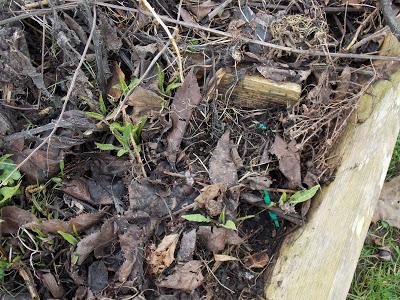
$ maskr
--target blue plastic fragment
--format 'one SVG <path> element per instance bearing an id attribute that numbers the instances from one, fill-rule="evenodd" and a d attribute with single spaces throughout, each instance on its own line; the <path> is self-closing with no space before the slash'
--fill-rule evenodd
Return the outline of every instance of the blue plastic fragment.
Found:
<path id="1" fill-rule="evenodd" d="M 259 129 L 266 130 L 267 128 L 267 126 L 263 123 L 260 122 L 260 124 L 259 122 L 257 128 Z"/>
<path id="2" fill-rule="evenodd" d="M 280 225 L 278 220 L 278 216 L 274 213 L 270 211 L 269 210 L 269 215 L 273 221 L 276 228 L 279 228 Z M 264 201 L 266 205 L 270 205 L 271 203 L 270 195 L 269 195 L 268 191 L 264 190 Z"/>

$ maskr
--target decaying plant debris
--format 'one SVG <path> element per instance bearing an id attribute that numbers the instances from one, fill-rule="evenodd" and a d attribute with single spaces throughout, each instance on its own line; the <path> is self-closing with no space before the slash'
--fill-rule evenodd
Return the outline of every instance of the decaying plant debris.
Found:
<path id="1" fill-rule="evenodd" d="M 22 299 L 223 299 L 255 299 L 262 294 L 266 272 L 285 234 L 305 222 L 311 199 L 322 185 L 332 180 L 338 161 L 331 152 L 357 107 L 357 100 L 375 80 L 387 76 L 376 60 L 400 61 L 398 57 L 388 57 L 379 54 L 382 43 L 397 27 L 392 15 L 399 9 L 382 0 L 384 16 L 375 1 L 362 0 L 352 1 L 201 1 L 44 1 L 2 1 L 0 16 L 0 133 L 2 154 L 0 158 L 0 264 L 1 298 L 18 297 Z M 252 75 L 252 84 L 269 81 L 269 87 L 257 103 L 237 98 L 254 96 L 254 91 L 234 94 L 235 85 L 247 89 L 247 75 Z M 289 100 L 281 91 L 290 86 L 295 93 Z"/>

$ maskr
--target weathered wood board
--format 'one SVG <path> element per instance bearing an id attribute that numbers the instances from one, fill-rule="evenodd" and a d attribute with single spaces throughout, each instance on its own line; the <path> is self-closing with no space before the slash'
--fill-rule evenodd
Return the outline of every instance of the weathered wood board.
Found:
<path id="1" fill-rule="evenodd" d="M 284 241 L 275 265 L 267 282 L 265 293 L 266 298 L 270 300 L 293 299 L 299 300 L 303 299 L 312 300 L 330 299 L 335 300 L 346 299 L 359 256 L 385 177 L 390 162 L 391 156 L 400 127 L 400 72 L 397 72 L 387 80 L 383 80 L 374 84 L 360 100 L 360 108 L 359 113 L 363 123 L 350 125 L 338 148 L 342 158 L 335 180 L 329 185 L 323 188 L 318 198 L 314 199 L 307 224 L 295 232 Z"/>

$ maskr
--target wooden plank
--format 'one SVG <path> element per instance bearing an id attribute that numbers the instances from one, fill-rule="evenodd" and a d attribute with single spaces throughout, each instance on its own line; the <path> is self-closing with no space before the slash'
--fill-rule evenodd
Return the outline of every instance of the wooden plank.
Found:
<path id="1" fill-rule="evenodd" d="M 324 187 L 319 197 L 313 201 L 308 223 L 290 236 L 284 242 L 275 265 L 270 275 L 265 291 L 266 298 L 270 300 L 287 299 L 333 299 L 346 299 L 347 295 L 368 228 L 384 181 L 400 126 L 400 71 L 390 77 L 390 81 L 379 81 L 362 97 L 361 103 L 371 104 L 367 110 L 369 117 L 363 116 L 364 123 L 350 126 L 337 150 L 341 153 L 342 161 L 335 179 L 329 186 Z"/>
<path id="2" fill-rule="evenodd" d="M 242 107 L 253 108 L 265 108 L 271 103 L 285 105 L 292 105 L 299 101 L 301 94 L 301 85 L 293 82 L 276 82 L 257 75 L 245 75 L 238 80 L 233 70 L 227 69 L 222 70 L 219 71 L 221 79 L 219 85 L 218 85 L 220 93 L 230 97 L 234 103 Z"/>

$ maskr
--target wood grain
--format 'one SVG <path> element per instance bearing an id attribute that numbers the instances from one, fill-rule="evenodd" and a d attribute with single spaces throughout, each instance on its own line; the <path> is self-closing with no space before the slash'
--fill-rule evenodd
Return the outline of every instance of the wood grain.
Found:
<path id="1" fill-rule="evenodd" d="M 291 299 L 299 300 L 304 299 L 346 299 L 347 295 L 368 228 L 384 181 L 400 126 L 400 72 L 391 76 L 390 81 L 378 81 L 363 97 L 372 97 L 373 106 L 369 115 L 362 124 L 349 126 L 344 138 L 338 147 L 342 160 L 335 179 L 330 185 L 324 188 L 318 198 L 313 201 L 308 223 L 286 239 L 281 249 L 274 268 L 267 283 L 265 291 L 266 298 L 270 300 Z"/>

